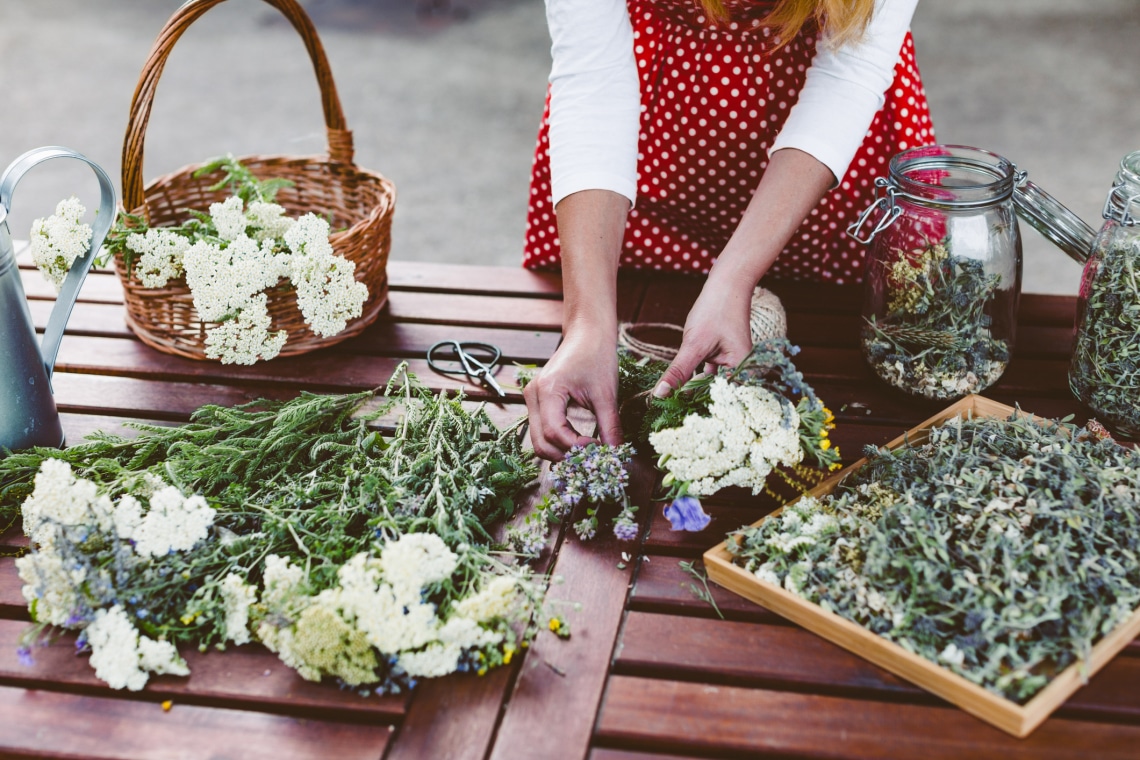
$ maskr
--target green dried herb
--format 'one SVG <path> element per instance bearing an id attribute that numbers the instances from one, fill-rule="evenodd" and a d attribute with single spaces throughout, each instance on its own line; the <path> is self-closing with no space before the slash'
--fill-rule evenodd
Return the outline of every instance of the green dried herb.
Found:
<path id="1" fill-rule="evenodd" d="M 869 448 L 869 462 L 821 500 L 803 498 L 778 516 L 732 534 L 728 544 L 736 562 L 766 581 L 779 585 L 1013 701 L 1024 704 L 1066 666 L 1087 659 L 1093 646 L 1140 606 L 1140 456 L 1096 432 L 1080 431 L 1060 423 L 1044 423 L 1016 413 L 1010 420 L 957 418 L 931 430 L 929 439 L 891 451 Z"/>
<path id="2" fill-rule="evenodd" d="M 1134 240 L 1132 244 L 1110 247 L 1102 255 L 1095 275 L 1086 286 L 1089 290 L 1084 301 L 1084 311 L 1079 320 L 1081 327 L 1077 334 L 1069 375 L 1071 390 L 1110 428 L 1130 437 L 1140 436 L 1140 299 L 1140 278 L 1134 260 L 1140 252 L 1140 240 Z"/>
<path id="3" fill-rule="evenodd" d="M 918 252 L 898 251 L 897 258 L 882 276 L 886 311 L 880 318 L 868 317 L 861 336 L 865 358 L 876 375 L 889 384 L 911 394 L 930 399 L 952 399 L 983 390 L 998 380 L 1011 359 L 1008 343 L 993 336 L 991 311 L 1002 279 L 999 275 L 986 275 L 981 262 L 953 255 L 945 243 L 936 243 Z"/>

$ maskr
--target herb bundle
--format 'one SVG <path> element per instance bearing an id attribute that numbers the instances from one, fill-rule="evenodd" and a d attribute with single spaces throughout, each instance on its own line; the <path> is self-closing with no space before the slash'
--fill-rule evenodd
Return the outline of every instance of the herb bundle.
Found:
<path id="1" fill-rule="evenodd" d="M 0 459 L 0 505 L 8 515 L 20 507 L 33 550 L 17 561 L 32 616 L 38 625 L 29 631 L 21 656 L 28 658 L 47 627 L 78 629 L 99 677 L 117 688 L 141 689 L 151 672 L 186 673 L 176 648 L 260 641 L 310 681 L 329 676 L 360 690 L 399 692 L 419 678 L 500 666 L 536 631 L 534 616 L 544 585 L 493 541 L 492 530 L 514 511 L 514 497 L 538 475 L 533 454 L 521 448 L 521 424 L 499 431 L 481 406 L 468 412 L 459 399 L 432 395 L 401 368 L 387 387 L 388 396 L 373 413 L 358 413 L 375 394 L 304 395 L 287 402 L 261 401 L 235 408 L 204 406 L 187 425 L 171 428 L 144 426 L 135 440 L 99 434 L 69 450 L 37 449 Z M 378 416 L 399 411 L 401 418 L 392 437 L 384 437 L 373 425 Z"/>
<path id="2" fill-rule="evenodd" d="M 1065 667 L 1088 656 L 1093 645 L 1131 615 L 1140 603 L 1140 455 L 1113 443 L 1097 425 L 1085 431 L 1016 414 L 1007 420 L 955 418 L 930 430 L 928 440 L 892 450 L 868 449 L 868 462 L 821 499 L 804 497 L 777 515 L 731 535 L 727 545 L 736 562 L 756 576 L 850 620 L 1016 703 L 1025 703 Z"/>
<path id="3" fill-rule="evenodd" d="M 639 360 L 625 352 L 619 360 L 619 400 L 621 404 L 623 430 L 627 438 L 648 443 L 659 457 L 657 466 L 665 473 L 663 482 L 673 503 L 666 511 L 676 529 L 699 530 L 709 523 L 695 497 L 711 495 L 728 486 L 745 486 L 757 493 L 767 489 L 767 477 L 774 471 L 801 491 L 821 478 L 822 472 L 801 465 L 806 460 L 825 471 L 839 467 L 839 451 L 828 438 L 835 418 L 814 393 L 790 358 L 800 350 L 781 338 L 759 342 L 737 367 L 694 378 L 664 399 L 650 395 L 668 364 L 660 361 Z"/>
<path id="4" fill-rule="evenodd" d="M 1130 437 L 1140 437 L 1140 347 L 1137 341 L 1140 330 L 1140 272 L 1136 271 L 1136 260 L 1140 253 L 1140 240 L 1135 239 L 1125 244 L 1110 245 L 1100 254 L 1097 270 L 1084 286 L 1087 290 L 1083 294 L 1084 310 L 1080 317 L 1069 374 L 1071 390 L 1110 428 Z"/>
<path id="5" fill-rule="evenodd" d="M 864 356 L 874 373 L 887 384 L 913 395 L 929 399 L 949 400 L 982 391 L 997 381 L 1010 361 L 1009 344 L 993 334 L 992 314 L 995 307 L 995 296 L 1002 284 L 1000 275 L 987 275 L 980 261 L 953 255 L 946 243 L 937 243 L 917 251 L 901 250 L 875 286 L 883 289 L 883 312 L 866 317 L 861 336 Z"/>
<path id="6" fill-rule="evenodd" d="M 553 487 L 533 512 L 527 515 L 524 525 L 508 529 L 508 542 L 523 556 L 536 557 L 545 549 L 551 526 L 563 521 L 579 503 L 585 503 L 585 516 L 572 526 L 580 541 L 590 541 L 597 535 L 602 510 L 609 505 L 616 505 L 617 513 L 612 520 L 612 530 L 619 541 L 632 541 L 639 535 L 635 516 L 638 509 L 631 501 L 627 491 L 629 476 L 627 468 L 635 452 L 631 444 L 615 446 L 591 442 L 584 446 L 574 446 L 551 469 Z"/>

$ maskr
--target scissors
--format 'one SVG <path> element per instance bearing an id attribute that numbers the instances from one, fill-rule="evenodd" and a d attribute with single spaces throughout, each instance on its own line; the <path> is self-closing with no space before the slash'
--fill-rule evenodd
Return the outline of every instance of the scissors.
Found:
<path id="1" fill-rule="evenodd" d="M 493 371 L 501 356 L 501 351 L 497 346 L 488 343 L 452 340 L 444 340 L 433 345 L 427 352 L 427 361 L 430 368 L 439 373 L 451 375 L 464 375 L 471 379 L 479 382 L 491 390 L 501 398 L 507 395 L 493 377 Z"/>

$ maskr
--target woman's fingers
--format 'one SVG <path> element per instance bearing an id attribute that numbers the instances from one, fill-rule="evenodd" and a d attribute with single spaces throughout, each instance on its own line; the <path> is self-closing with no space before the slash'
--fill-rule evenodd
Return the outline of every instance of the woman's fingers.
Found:
<path id="1" fill-rule="evenodd" d="M 696 347 L 696 341 L 691 340 L 686 336 L 678 353 L 670 365 L 665 371 L 653 391 L 653 395 L 659 398 L 667 397 L 678 387 L 688 381 L 693 376 L 698 366 L 708 357 L 709 351 Z"/>
<path id="2" fill-rule="evenodd" d="M 545 459 L 557 460 L 574 445 L 585 445 L 594 440 L 574 429 L 568 417 L 569 404 L 573 401 L 594 413 L 597 422 L 599 437 L 604 444 L 619 445 L 622 439 L 621 427 L 616 402 L 616 383 L 607 383 L 608 374 L 602 377 L 591 375 L 577 383 L 569 384 L 554 368 L 544 371 L 523 390 L 530 420 L 531 443 L 537 455 Z"/>
<path id="3" fill-rule="evenodd" d="M 540 376 L 526 386 L 524 390 L 524 398 L 527 403 L 531 442 L 536 454 L 544 459 L 553 461 L 558 459 L 575 444 L 580 436 L 569 423 L 566 412 L 569 401 L 568 396 L 548 390 L 547 385 Z"/>

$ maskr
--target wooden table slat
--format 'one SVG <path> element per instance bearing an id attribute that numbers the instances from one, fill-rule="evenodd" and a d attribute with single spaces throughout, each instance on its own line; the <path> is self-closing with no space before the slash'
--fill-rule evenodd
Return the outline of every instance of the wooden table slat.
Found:
<path id="1" fill-rule="evenodd" d="M 211 651 L 203 653 L 185 647 L 181 652 L 191 671 L 188 677 L 152 676 L 142 694 L 150 701 L 173 699 L 184 703 L 296 715 L 378 723 L 399 720 L 406 710 L 406 696 L 363 697 L 328 684 L 307 682 L 275 655 L 257 644 L 228 648 L 226 652 Z M 18 661 L 16 650 L 29 624 L 13 620 L 0 620 L 0 683 L 49 690 L 66 689 L 99 696 L 127 696 L 130 692 L 113 690 L 97 678 L 86 656 L 75 655 L 75 633 L 64 633 L 47 645 L 32 648 L 33 664 L 28 667 Z"/>
<path id="2" fill-rule="evenodd" d="M 717 609 L 727 619 L 776 624 L 783 624 L 787 622 L 784 618 L 714 583 L 709 582 L 708 587 L 716 608 L 695 594 L 690 584 L 697 584 L 699 588 L 703 588 L 693 577 L 682 569 L 678 558 L 664 555 L 648 555 L 640 558 L 630 598 L 628 609 L 643 612 L 660 612 L 675 615 L 688 615 L 711 618 L 717 615 Z M 698 561 L 695 567 L 702 567 Z"/>
<path id="3" fill-rule="evenodd" d="M 4 756 L 88 758 L 92 760 L 131 758 L 138 760 L 198 760 L 204 757 L 240 757 L 244 760 L 324 760 L 332 756 L 340 760 L 375 760 L 382 757 L 392 732 L 388 724 L 362 725 L 175 703 L 169 712 L 164 711 L 155 697 L 142 701 L 0 687 L 0 743 Z"/>
<path id="4" fill-rule="evenodd" d="M 121 416 L 180 422 L 186 421 L 194 411 L 207 404 L 231 406 L 264 399 L 281 401 L 294 398 L 300 394 L 300 388 L 281 385 L 255 385 L 241 386 L 119 377 L 108 375 L 77 374 L 63 371 L 54 374 L 53 383 L 60 402 L 56 405 L 64 412 L 100 415 L 102 419 Z M 516 396 L 514 401 L 492 404 L 473 398 L 463 403 L 469 410 L 483 403 L 492 421 L 501 428 L 513 424 L 526 414 L 521 398 Z M 377 426 L 392 427 L 400 415 L 398 411 L 377 420 Z M 361 408 L 363 412 L 375 409 L 382 401 L 378 399 L 367 401 Z M 69 434 L 69 440 L 78 441 Z"/>
<path id="5" fill-rule="evenodd" d="M 899 699 L 903 697 L 912 702 L 941 702 L 925 691 L 832 643 L 798 627 L 632 612 L 626 619 L 614 671 L 622 674 L 796 690 L 841 695 Z M 1059 714 L 1140 722 L 1140 708 L 1133 691 L 1140 682 L 1140 657 L 1119 657 L 1099 673 L 1066 704 Z"/>
<path id="6" fill-rule="evenodd" d="M 630 545 L 616 540 L 604 521 L 595 539 L 585 543 L 570 535 L 564 539 L 551 572 L 556 580 L 546 596 L 554 612 L 566 616 L 573 632 L 569 640 L 560 640 L 547 631 L 540 634 L 528 651 L 522 671 L 510 695 L 492 753 L 491 760 L 513 760 L 520 757 L 581 758 L 587 754 L 597 709 L 604 689 L 632 575 L 630 564 L 619 570 L 620 552 L 634 550 Z M 643 457 L 636 457 L 631 467 L 630 495 L 635 503 L 644 503 L 652 465 Z M 643 532 L 646 518 L 643 510 L 637 515 Z M 581 509 L 568 522 L 582 518 Z M 571 604 L 580 611 L 567 608 Z"/>
<path id="7" fill-rule="evenodd" d="M 602 746 L 630 749 L 709 753 L 767 754 L 871 760 L 921 757 L 925 760 L 1043 760 L 1094 756 L 1099 760 L 1133 760 L 1140 745 L 1140 726 L 1051 718 L 1026 739 L 1014 738 L 956 708 L 886 702 L 761 689 L 615 675 L 610 681 L 599 719 L 596 741 Z"/>

